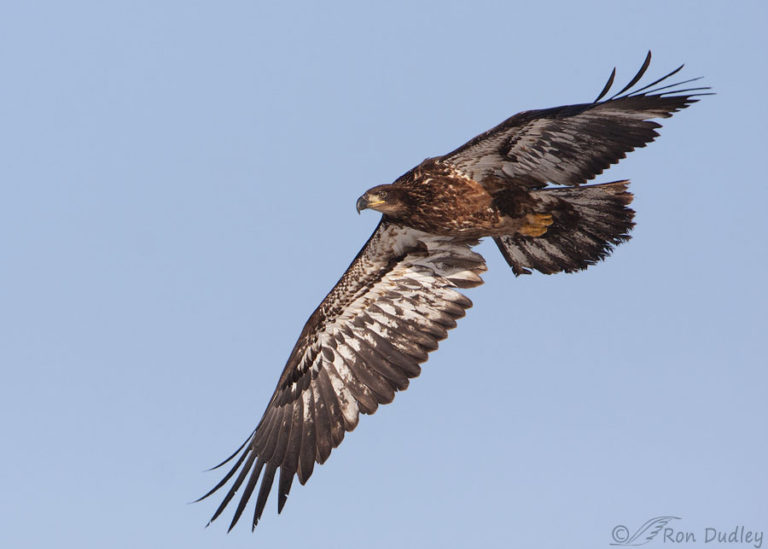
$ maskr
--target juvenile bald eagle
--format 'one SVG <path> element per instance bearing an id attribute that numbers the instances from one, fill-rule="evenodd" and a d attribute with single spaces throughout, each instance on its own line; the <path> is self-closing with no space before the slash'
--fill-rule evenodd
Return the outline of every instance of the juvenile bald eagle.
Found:
<path id="1" fill-rule="evenodd" d="M 282 511 L 295 475 L 303 485 L 313 472 L 315 462 L 322 464 L 358 422 L 359 413 L 372 414 L 420 373 L 420 366 L 472 303 L 457 290 L 482 284 L 480 276 L 486 269 L 484 259 L 471 249 L 482 237 L 492 237 L 516 275 L 537 271 L 548 274 L 581 270 L 607 256 L 614 246 L 629 239 L 633 215 L 627 180 L 580 187 L 631 151 L 654 140 L 661 125 L 650 120 L 667 117 L 693 103 L 707 88 L 679 88 L 691 80 L 670 84 L 663 83 L 683 66 L 647 85 L 633 90 L 650 64 L 650 51 L 637 75 L 620 92 L 604 100 L 614 81 L 615 69 L 595 102 L 519 113 L 444 156 L 428 159 L 392 183 L 371 188 L 357 200 L 357 210 L 371 208 L 384 214 L 378 227 L 333 289 L 311 315 L 299 337 L 258 426 L 236 452 L 217 467 L 235 460 L 229 472 L 202 500 L 235 479 L 210 521 L 215 520 L 242 487 L 230 529 L 237 523 L 261 478 L 251 525 L 256 527 L 279 469 L 278 512 Z"/>

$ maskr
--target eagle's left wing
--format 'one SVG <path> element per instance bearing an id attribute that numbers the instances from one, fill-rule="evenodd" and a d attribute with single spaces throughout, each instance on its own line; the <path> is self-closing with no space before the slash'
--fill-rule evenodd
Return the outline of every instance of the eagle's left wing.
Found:
<path id="1" fill-rule="evenodd" d="M 641 79 L 650 63 L 651 56 L 649 52 L 639 72 L 619 93 L 606 100 L 599 100 L 608 93 L 613 82 L 615 69 L 597 100 L 593 102 L 518 113 L 490 130 L 477 136 L 457 149 L 437 159 L 488 187 L 507 186 L 529 188 L 541 188 L 550 183 L 558 185 L 579 185 L 591 179 L 635 149 L 646 145 L 658 136 L 656 130 L 661 126 L 652 119 L 666 118 L 696 102 L 698 96 L 707 95 L 708 86 L 683 89 L 681 85 L 697 79 L 661 85 L 680 70 L 682 66 L 652 83 L 637 89 L 632 89 Z"/>
<path id="2" fill-rule="evenodd" d="M 282 510 L 295 474 L 303 485 L 310 476 L 315 462 L 323 463 L 344 438 L 344 434 L 357 426 L 359 412 L 372 414 L 380 404 L 392 402 L 395 391 L 407 388 L 410 378 L 419 375 L 421 364 L 471 305 L 471 301 L 456 290 L 482 284 L 480 274 L 486 270 L 483 258 L 470 249 L 476 242 L 431 235 L 396 224 L 383 221 L 336 285 L 308 320 L 287 363 L 260 423 L 243 445 L 221 465 L 237 458 L 229 472 L 203 499 L 218 490 L 236 475 L 233 483 L 210 521 L 215 520 L 240 489 L 244 488 L 229 529 L 236 524 L 261 478 L 252 524 L 256 525 L 262 513 L 276 473 L 279 468 L 278 513 Z"/>

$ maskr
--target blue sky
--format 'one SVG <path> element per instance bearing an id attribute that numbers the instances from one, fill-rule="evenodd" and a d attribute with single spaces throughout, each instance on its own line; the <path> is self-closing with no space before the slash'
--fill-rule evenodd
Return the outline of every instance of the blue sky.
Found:
<path id="1" fill-rule="evenodd" d="M 616 524 L 633 529 L 654 516 L 675 515 L 680 530 L 751 528 L 768 532 L 768 362 L 765 351 L 768 186 L 765 181 L 768 8 L 764 2 L 407 2 L 369 3 L 163 2 L 39 2 L 9 3 L 0 10 L 0 335 L 2 451 L 0 547 L 441 547 L 607 547 Z M 390 181 L 428 156 L 443 154 L 519 110 L 593 100 L 615 64 L 620 82 L 632 77 L 648 49 L 653 49 L 652 77 L 686 62 L 685 76 L 701 76 L 718 91 L 667 122 L 657 143 L 633 154 L 598 180 L 632 179 L 637 214 L 634 238 L 602 263 L 580 274 L 515 278 L 491 242 L 479 245 L 489 264 L 485 285 L 467 292 L 475 305 L 396 402 L 365 418 L 304 487 L 296 485 L 280 517 L 273 497 L 255 534 L 244 525 L 226 536 L 226 521 L 203 528 L 218 501 L 188 505 L 220 478 L 202 471 L 228 455 L 256 425 L 303 323 L 366 240 L 378 220 L 372 211 L 358 217 L 353 203 L 366 188 Z"/>

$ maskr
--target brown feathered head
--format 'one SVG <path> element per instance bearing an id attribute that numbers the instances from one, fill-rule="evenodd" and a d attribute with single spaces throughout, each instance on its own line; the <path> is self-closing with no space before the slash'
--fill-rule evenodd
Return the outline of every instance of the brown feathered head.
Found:
<path id="1" fill-rule="evenodd" d="M 387 184 L 374 187 L 365 192 L 356 202 L 356 208 L 359 214 L 363 209 L 372 209 L 395 218 L 400 217 L 408 211 L 408 202 L 406 194 L 406 190 L 391 184 Z"/>

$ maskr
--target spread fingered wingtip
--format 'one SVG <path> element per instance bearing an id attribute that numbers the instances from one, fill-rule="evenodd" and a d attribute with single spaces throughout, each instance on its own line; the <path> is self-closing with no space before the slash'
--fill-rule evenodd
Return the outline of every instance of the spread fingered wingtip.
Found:
<path id="1" fill-rule="evenodd" d="M 661 96 L 665 95 L 698 92 L 691 94 L 691 97 L 707 95 L 711 95 L 714 93 L 707 93 L 711 88 L 707 86 L 696 87 L 680 89 L 679 86 L 702 79 L 702 77 L 693 78 L 657 87 L 656 86 L 679 72 L 684 68 L 685 64 L 682 64 L 670 72 L 648 84 L 633 90 L 632 89 L 643 77 L 646 73 L 652 58 L 652 52 L 649 50 L 641 67 L 632 79 L 620 90 L 606 99 L 604 99 L 610 90 L 615 80 L 616 71 L 615 67 L 612 71 L 607 82 L 593 103 L 599 103 L 601 100 L 606 102 L 618 99 L 656 94 Z"/>

